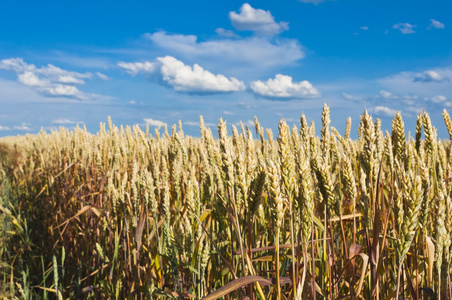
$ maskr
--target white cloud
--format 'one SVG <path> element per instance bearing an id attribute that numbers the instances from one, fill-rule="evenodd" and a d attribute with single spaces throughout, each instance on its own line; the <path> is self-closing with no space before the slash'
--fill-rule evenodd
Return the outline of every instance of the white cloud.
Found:
<path id="1" fill-rule="evenodd" d="M 409 106 L 413 106 L 416 105 L 416 101 L 407 99 L 402 99 L 403 103 Z"/>
<path id="2" fill-rule="evenodd" d="M 119 66 L 126 69 L 130 75 L 135 75 L 141 72 L 149 74 L 157 74 L 161 76 L 161 80 L 179 92 L 196 93 L 211 93 L 228 92 L 241 91 L 245 89 L 245 84 L 237 79 L 232 77 L 228 78 L 226 76 L 219 74 L 216 75 L 206 70 L 196 63 L 192 66 L 186 65 L 181 61 L 171 56 L 158 57 L 155 62 L 143 62 L 128 63 L 122 62 L 118 63 Z"/>
<path id="3" fill-rule="evenodd" d="M 185 125 L 190 126 L 199 126 L 199 122 L 193 121 L 186 121 L 182 123 Z M 204 123 L 204 126 L 209 127 L 217 126 L 216 124 L 212 123 Z"/>
<path id="4" fill-rule="evenodd" d="M 244 102 L 241 102 L 237 103 L 237 106 L 241 109 L 246 109 L 257 108 L 257 106 L 248 104 L 249 103 Z"/>
<path id="5" fill-rule="evenodd" d="M 144 120 L 146 124 L 150 125 L 151 126 L 159 127 L 164 125 L 167 123 L 162 122 L 162 121 L 149 118 L 145 118 Z"/>
<path id="6" fill-rule="evenodd" d="M 32 129 L 29 126 L 32 124 L 23 122 L 22 124 L 18 126 L 14 126 L 13 128 L 17 130 L 26 131 L 28 131 Z"/>
<path id="7" fill-rule="evenodd" d="M 69 119 L 56 119 L 51 121 L 52 124 L 57 124 L 62 125 L 71 124 L 84 123 L 82 122 L 76 122 Z"/>
<path id="8" fill-rule="evenodd" d="M 54 85 L 50 87 L 46 87 L 40 90 L 42 92 L 51 96 L 73 96 L 77 98 L 82 99 L 83 97 L 82 93 L 74 86 L 68 85 L 58 84 L 54 84 Z"/>
<path id="9" fill-rule="evenodd" d="M 22 73 L 26 71 L 35 71 L 36 67 L 32 64 L 30 65 L 24 62 L 23 59 L 19 58 L 13 58 L 9 59 L 3 59 L 0 63 L 0 69 L 2 69 L 15 72 L 16 73 Z"/>
<path id="10" fill-rule="evenodd" d="M 380 90 L 379 94 L 382 98 L 387 99 L 395 99 L 399 97 L 390 92 L 384 90 Z"/>
<path id="11" fill-rule="evenodd" d="M 0 131 L 8 131 L 11 129 L 7 126 L 4 126 L 0 125 Z"/>
<path id="12" fill-rule="evenodd" d="M 292 82 L 292 77 L 285 75 L 277 74 L 274 79 L 270 79 L 265 82 L 259 81 L 255 81 L 251 82 L 250 86 L 252 91 L 256 94 L 263 97 L 272 98 L 288 99 L 293 98 L 315 98 L 320 97 L 320 93 L 307 81 L 302 81 L 298 83 Z"/>
<path id="13" fill-rule="evenodd" d="M 398 30 L 403 34 L 410 34 L 415 33 L 415 32 L 413 28 L 417 26 L 409 23 L 399 23 L 394 25 L 393 24 L 393 29 L 397 29 Z"/>
<path id="14" fill-rule="evenodd" d="M 182 123 L 185 125 L 190 126 L 199 126 L 199 122 L 191 121 L 186 121 Z"/>
<path id="15" fill-rule="evenodd" d="M 135 100 L 131 100 L 130 102 L 129 100 L 129 104 L 133 104 L 132 105 L 136 104 L 136 101 Z"/>
<path id="16" fill-rule="evenodd" d="M 431 27 L 438 29 L 444 29 L 445 27 L 446 26 L 442 23 L 436 20 L 432 19 L 431 18 L 431 23 L 428 28 L 433 28 Z"/>
<path id="17" fill-rule="evenodd" d="M 389 92 L 385 90 L 380 90 L 379 94 L 373 97 L 374 100 L 382 100 L 380 99 L 387 100 L 399 100 L 403 103 L 407 104 L 408 105 L 413 105 L 418 98 L 419 97 L 415 95 L 403 94 L 405 95 L 396 94 Z"/>
<path id="18" fill-rule="evenodd" d="M 228 78 L 220 74 L 216 75 L 204 69 L 196 63 L 193 67 L 185 65 L 184 63 L 171 56 L 170 56 L 156 58 L 161 64 L 161 74 L 165 82 L 173 87 L 176 91 L 200 93 L 207 92 L 227 92 L 240 91 L 245 89 L 244 83 L 232 77 Z"/>
<path id="19" fill-rule="evenodd" d="M 56 81 L 57 81 L 61 83 L 76 84 L 82 84 L 86 83 L 82 80 L 69 75 L 61 75 L 60 77 L 59 75 Z"/>
<path id="20" fill-rule="evenodd" d="M 269 35 L 276 35 L 280 33 L 285 30 L 288 30 L 288 22 L 282 22 L 276 23 L 270 11 L 265 11 L 261 9 L 255 9 L 248 4 L 249 3 L 244 3 L 239 10 L 240 14 L 232 11 L 228 14 L 231 21 L 232 26 L 237 30 L 242 31 L 252 31 L 260 34 Z"/>
<path id="21" fill-rule="evenodd" d="M 18 81 L 25 85 L 39 87 L 44 87 L 50 85 L 50 83 L 48 80 L 44 80 L 35 75 L 34 73 L 29 71 L 25 71 L 24 73 L 18 75 Z"/>
<path id="22" fill-rule="evenodd" d="M 105 80 L 109 80 L 110 78 L 106 75 L 102 73 L 98 72 L 95 73 L 100 79 Z"/>
<path id="23" fill-rule="evenodd" d="M 49 64 L 38 69 L 34 64 L 28 64 L 21 58 L 12 58 L 10 59 L 4 59 L 0 61 L 0 69 L 16 73 L 18 77 L 18 81 L 24 85 L 32 87 L 40 93 L 46 96 L 55 96 L 70 97 L 82 100 L 90 97 L 91 96 L 83 93 L 77 89 L 74 85 L 78 85 L 86 83 L 82 80 L 94 76 L 90 73 L 81 73 L 68 71 Z"/>
<path id="24" fill-rule="evenodd" d="M 27 72 L 31 72 L 35 74 L 41 75 L 46 78 L 52 81 L 63 82 L 64 80 L 68 80 L 77 81 L 81 78 L 92 78 L 92 74 L 88 72 L 89 73 L 83 73 L 68 71 L 55 66 L 51 64 L 38 68 L 33 64 L 29 64 L 25 62 L 22 58 L 13 58 L 9 59 L 4 59 L 0 61 L 0 69 L 2 69 L 20 74 Z"/>
<path id="25" fill-rule="evenodd" d="M 437 95 L 433 97 L 430 100 L 435 103 L 442 103 L 446 101 L 448 99 L 445 96 L 441 95 Z"/>
<path id="26" fill-rule="evenodd" d="M 384 116 L 387 116 L 392 117 L 396 115 L 397 111 L 397 110 L 392 109 L 388 107 L 382 106 L 376 106 L 371 110 L 373 114 Z"/>
<path id="27" fill-rule="evenodd" d="M 244 122 L 241 121 L 237 122 L 234 123 L 235 126 L 241 126 L 242 123 L 245 127 L 249 127 L 254 128 L 255 124 L 253 120 L 248 120 Z"/>
<path id="28" fill-rule="evenodd" d="M 368 27 L 366 26 L 361 26 L 360 29 L 364 30 L 368 30 Z"/>
<path id="29" fill-rule="evenodd" d="M 223 28 L 218 28 L 214 31 L 220 36 L 230 38 L 237 38 L 239 37 L 235 32 L 231 30 L 227 30 Z"/>
<path id="30" fill-rule="evenodd" d="M 418 74 L 415 77 L 413 81 L 416 82 L 436 82 L 449 81 L 449 78 L 445 77 L 437 72 L 437 71 L 432 70 L 428 70 Z"/>
<path id="31" fill-rule="evenodd" d="M 363 101 L 364 99 L 363 97 L 349 94 L 347 93 L 342 93 L 341 96 L 343 99 L 351 101 Z"/>
<path id="32" fill-rule="evenodd" d="M 211 60 L 217 65 L 220 61 L 228 67 L 232 65 L 238 65 L 243 68 L 254 71 L 277 66 L 293 65 L 293 63 L 305 57 L 302 47 L 298 41 L 294 39 L 277 39 L 272 41 L 267 38 L 256 36 L 246 38 L 209 40 L 200 42 L 196 35 L 168 34 L 162 31 L 150 34 L 146 34 L 145 37 L 153 42 L 157 47 L 188 59 Z"/>
<path id="33" fill-rule="evenodd" d="M 49 63 L 46 67 L 42 67 L 36 70 L 37 73 L 48 77 L 52 80 L 58 81 L 61 76 L 67 76 L 77 78 L 92 78 L 93 76 L 90 72 L 85 73 L 81 73 L 69 71 L 60 68 L 50 64 Z"/>
<path id="34" fill-rule="evenodd" d="M 120 62 L 117 65 L 122 68 L 126 70 L 126 72 L 133 76 L 137 75 L 139 73 L 151 73 L 156 70 L 155 69 L 155 63 L 147 62 L 136 62 L 132 63 Z"/>
<path id="35" fill-rule="evenodd" d="M 223 111 L 223 114 L 226 115 L 233 115 L 236 113 L 228 111 Z"/>
<path id="36" fill-rule="evenodd" d="M 393 75 L 376 80 L 383 90 L 388 90 L 399 95 L 415 95 L 422 98 L 426 97 L 430 98 L 436 95 L 448 95 L 452 94 L 452 85 L 450 82 L 450 78 L 452 78 L 452 68 L 448 67 L 444 67 L 440 68 L 436 68 L 421 72 L 408 72 L 406 71 L 397 73 Z"/>

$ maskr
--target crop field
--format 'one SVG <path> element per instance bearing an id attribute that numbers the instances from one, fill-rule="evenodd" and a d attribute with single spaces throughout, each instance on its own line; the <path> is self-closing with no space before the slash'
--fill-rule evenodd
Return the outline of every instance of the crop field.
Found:
<path id="1" fill-rule="evenodd" d="M 303 114 L 299 125 L 291 128 L 282 119 L 277 133 L 261 127 L 256 117 L 254 128 L 229 126 L 220 119 L 217 134 L 206 127 L 200 117 L 200 138 L 185 136 L 181 124 L 145 132 L 138 127 L 116 127 L 109 118 L 108 124 L 101 123 L 97 134 L 92 134 L 82 127 L 0 139 L 0 297 L 8 299 L 331 299 L 399 299 L 451 299 L 452 189 L 452 147 L 449 140 L 439 140 L 428 113 L 418 114 L 414 138 L 405 132 L 402 116 L 398 113 L 393 119 L 391 132 L 382 132 L 380 119 L 375 119 L 365 111 L 359 121 L 358 140 L 350 139 L 351 118 L 347 120 L 345 133 L 330 126 L 329 108 L 325 104 L 320 122 L 320 136 L 316 136 L 314 123 L 308 124 Z M 452 121 L 445 109 L 442 116 L 452 139 Z"/>

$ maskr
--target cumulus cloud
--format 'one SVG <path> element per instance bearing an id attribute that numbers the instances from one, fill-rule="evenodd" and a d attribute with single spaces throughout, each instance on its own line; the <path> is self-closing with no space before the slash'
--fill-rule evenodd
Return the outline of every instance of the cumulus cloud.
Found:
<path id="1" fill-rule="evenodd" d="M 74 97 L 82 99 L 83 97 L 81 92 L 75 86 L 59 84 L 55 84 L 49 87 L 45 87 L 41 90 L 45 93 L 49 95 L 58 96 L 74 96 Z"/>
<path id="2" fill-rule="evenodd" d="M 399 23 L 394 25 L 393 24 L 393 29 L 397 29 L 398 30 L 403 34 L 410 34 L 415 33 L 415 32 L 413 28 L 417 26 L 409 23 Z"/>
<path id="3" fill-rule="evenodd" d="M 240 91 L 245 89 L 244 83 L 233 77 L 228 78 L 220 74 L 215 75 L 199 66 L 198 64 L 194 64 L 193 67 L 185 65 L 184 63 L 171 56 L 170 56 L 156 58 L 161 64 L 161 73 L 163 80 L 177 91 L 198 93 L 211 92 L 227 92 Z"/>
<path id="4" fill-rule="evenodd" d="M 265 11 L 261 9 L 256 9 L 252 7 L 247 3 L 244 3 L 239 10 L 239 13 L 233 12 L 233 11 L 229 13 L 229 17 L 231 21 L 232 26 L 237 30 L 242 31 L 252 31 L 261 34 L 270 36 L 279 34 L 283 31 L 288 30 L 288 22 L 281 22 L 277 23 L 272 15 L 270 11 Z"/>
<path id="5" fill-rule="evenodd" d="M 155 63 L 147 62 L 148 61 L 144 62 L 135 62 L 131 63 L 121 62 L 118 63 L 118 66 L 126 70 L 126 72 L 133 76 L 137 75 L 139 73 L 152 73 L 155 69 Z"/>
<path id="6" fill-rule="evenodd" d="M 394 117 L 396 115 L 397 111 L 397 110 L 392 109 L 388 107 L 382 106 L 376 106 L 371 110 L 373 114 L 379 115 L 382 116 Z"/>
<path id="7" fill-rule="evenodd" d="M 44 87 L 49 85 L 50 84 L 49 80 L 44 80 L 35 75 L 34 73 L 29 71 L 25 71 L 24 73 L 18 75 L 18 81 L 25 85 L 39 87 Z"/>
<path id="8" fill-rule="evenodd" d="M 0 131 L 8 131 L 11 129 L 7 126 L 4 126 L 0 125 Z"/>
<path id="9" fill-rule="evenodd" d="M 265 82 L 259 81 L 255 81 L 251 82 L 250 87 L 253 92 L 257 95 L 267 98 L 282 99 L 287 99 L 296 98 L 300 99 L 305 98 L 316 98 L 321 96 L 317 89 L 312 86 L 308 81 L 302 81 L 297 83 L 292 81 L 292 77 L 287 75 L 277 74 L 274 79 L 269 79 Z"/>
<path id="10" fill-rule="evenodd" d="M 18 77 L 18 81 L 24 85 L 29 86 L 44 95 L 49 96 L 72 97 L 72 98 L 83 99 L 89 98 L 89 96 L 79 91 L 75 85 L 80 85 L 86 82 L 82 79 L 92 78 L 92 73 L 81 73 L 68 71 L 50 64 L 39 68 L 32 64 L 28 64 L 21 58 L 13 58 L 9 59 L 4 59 L 0 61 L 0 69 L 16 73 Z"/>
<path id="11" fill-rule="evenodd" d="M 416 75 L 413 80 L 415 82 L 438 82 L 449 81 L 449 78 L 445 77 L 436 71 L 432 70 L 428 70 L 426 71 L 425 71 Z"/>
<path id="12" fill-rule="evenodd" d="M 204 41 L 199 41 L 196 35 L 168 34 L 162 31 L 150 34 L 146 34 L 145 37 L 158 47 L 180 57 L 184 57 L 188 59 L 196 59 L 211 60 L 218 64 L 218 61 L 224 62 L 227 66 L 236 65 L 250 67 L 254 70 L 263 69 L 278 66 L 278 67 L 290 65 L 299 60 L 304 58 L 305 54 L 299 42 L 294 39 L 280 39 L 270 40 L 264 37 L 254 36 L 246 38 L 234 39 L 228 38 Z"/>
<path id="13" fill-rule="evenodd" d="M 171 56 L 166 56 L 164 57 L 158 57 L 155 62 L 133 63 L 118 63 L 119 66 L 125 69 L 132 75 L 139 73 L 159 73 L 162 81 L 172 87 L 178 92 L 197 93 L 216 93 L 241 91 L 245 89 L 244 83 L 233 77 L 227 78 L 226 76 L 219 74 L 216 75 L 206 70 L 197 64 L 192 66 L 186 65 L 181 61 Z"/>
<path id="14" fill-rule="evenodd" d="M 147 125 L 152 126 L 158 127 L 163 126 L 167 123 L 162 122 L 162 121 L 149 118 L 144 118 L 146 119 L 143 119 Z"/>
<path id="15" fill-rule="evenodd" d="M 431 18 L 431 23 L 428 28 L 444 29 L 445 27 L 445 25 L 439 21 L 432 19 Z"/>

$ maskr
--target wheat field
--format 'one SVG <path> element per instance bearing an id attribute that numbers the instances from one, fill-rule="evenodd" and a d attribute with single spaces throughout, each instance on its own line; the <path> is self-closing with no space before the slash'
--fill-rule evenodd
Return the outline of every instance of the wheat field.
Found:
<path id="1" fill-rule="evenodd" d="M 308 124 L 304 114 L 298 126 L 290 128 L 284 120 L 280 121 L 277 136 L 261 126 L 256 117 L 254 128 L 229 126 L 220 118 L 217 136 L 200 120 L 200 139 L 186 136 L 181 125 L 155 130 L 115 126 L 110 119 L 93 135 L 84 128 L 68 129 L 0 139 L 0 251 L 1 273 L 0 296 L 7 299 L 357 299 L 437 299 L 451 299 L 452 189 L 452 150 L 450 141 L 439 140 L 427 112 L 418 114 L 414 139 L 406 134 L 400 113 L 393 118 L 391 132 L 382 132 L 380 119 L 375 119 L 365 110 L 359 121 L 357 141 L 350 138 L 351 118 L 347 120 L 345 133 L 341 133 L 330 125 L 329 107 L 325 104 L 320 124 L 320 136 L 316 136 L 314 123 Z M 445 109 L 442 116 L 452 139 L 452 122 Z"/>

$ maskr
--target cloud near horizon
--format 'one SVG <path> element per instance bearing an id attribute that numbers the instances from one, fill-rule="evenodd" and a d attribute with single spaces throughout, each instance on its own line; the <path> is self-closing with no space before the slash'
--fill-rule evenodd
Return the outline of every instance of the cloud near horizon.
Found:
<path id="1" fill-rule="evenodd" d="M 388 90 L 400 95 L 415 95 L 422 98 L 427 97 L 431 98 L 436 95 L 447 95 L 452 93 L 452 86 L 449 79 L 452 78 L 452 67 L 443 67 L 441 68 L 428 69 L 424 71 L 418 72 L 403 71 L 377 80 L 375 81 L 381 86 L 382 90 Z"/>
<path id="2" fill-rule="evenodd" d="M 435 96 L 430 99 L 428 99 L 434 103 L 442 103 L 446 102 L 447 98 L 445 96 L 441 95 L 437 95 Z"/>
<path id="3" fill-rule="evenodd" d="M 371 112 L 376 115 L 390 117 L 394 117 L 398 111 L 399 110 L 392 109 L 388 107 L 382 106 L 377 106 L 373 108 L 372 107 Z"/>
<path id="4" fill-rule="evenodd" d="M 312 86 L 312 84 L 305 80 L 297 83 L 292 81 L 292 77 L 287 75 L 277 74 L 274 79 L 269 79 L 265 82 L 259 80 L 251 82 L 250 87 L 254 94 L 265 98 L 280 99 L 293 99 L 316 98 L 320 97 L 320 94 L 317 89 Z"/>
<path id="5" fill-rule="evenodd" d="M 379 95 L 380 96 L 384 99 L 395 99 L 399 97 L 390 92 L 384 90 L 380 90 Z"/>
<path id="6" fill-rule="evenodd" d="M 81 121 L 73 121 L 69 119 L 65 118 L 58 118 L 60 119 L 55 119 L 51 121 L 52 124 L 63 125 L 67 125 L 83 123 L 85 122 Z"/>
<path id="7" fill-rule="evenodd" d="M 90 96 L 80 91 L 75 85 L 80 85 L 85 84 L 84 79 L 91 79 L 94 75 L 91 73 L 81 73 L 64 70 L 51 64 L 38 68 L 33 64 L 28 64 L 21 58 L 11 58 L 9 59 L 4 59 L 0 61 L 0 69 L 16 73 L 18 81 L 24 85 L 32 88 L 45 96 L 54 96 L 74 98 L 80 100 L 88 99 Z"/>
<path id="8" fill-rule="evenodd" d="M 165 125 L 166 123 L 162 121 L 154 119 L 148 118 L 144 118 L 146 119 L 143 119 L 147 125 L 151 126 L 160 127 Z"/>
<path id="9" fill-rule="evenodd" d="M 16 126 L 12 127 L 16 130 L 23 131 L 27 131 L 31 130 L 30 126 L 31 124 L 26 122 L 22 122 L 21 125 Z"/>

